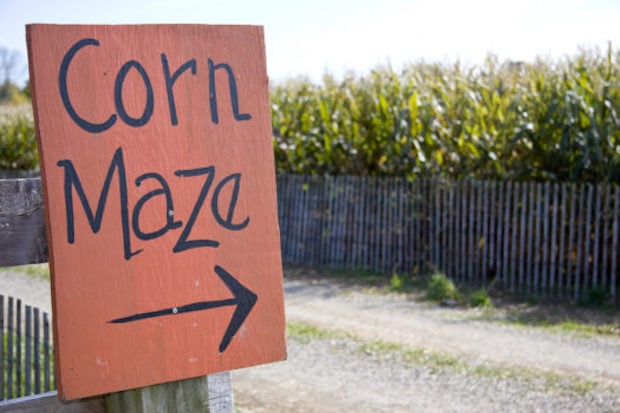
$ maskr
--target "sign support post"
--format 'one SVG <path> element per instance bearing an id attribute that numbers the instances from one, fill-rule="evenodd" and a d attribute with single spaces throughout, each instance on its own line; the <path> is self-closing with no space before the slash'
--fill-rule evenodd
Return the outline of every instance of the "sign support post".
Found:
<path id="1" fill-rule="evenodd" d="M 110 394 L 104 396 L 105 408 L 107 412 L 118 412 L 137 413 L 183 411 L 218 413 L 228 413 L 234 411 L 233 396 L 231 385 L 230 372 L 224 372 L 212 375 L 157 385 Z"/>

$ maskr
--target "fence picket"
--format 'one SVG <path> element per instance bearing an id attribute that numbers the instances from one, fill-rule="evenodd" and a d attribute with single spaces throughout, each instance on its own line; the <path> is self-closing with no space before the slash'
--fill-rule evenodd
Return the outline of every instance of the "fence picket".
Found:
<path id="1" fill-rule="evenodd" d="M 489 216 L 488 205 L 488 182 L 481 182 L 481 192 L 482 192 L 480 213 L 481 223 L 481 235 L 479 245 L 481 256 L 481 260 L 480 279 L 482 284 L 486 284 L 488 276 L 488 253 L 490 242 L 488 220 Z"/>
<path id="2" fill-rule="evenodd" d="M 358 235 L 357 239 L 358 241 L 358 255 L 356 265 L 361 268 L 366 268 L 365 256 L 367 255 L 366 245 L 367 245 L 366 233 L 367 235 L 365 214 L 366 210 L 366 198 L 365 194 L 367 194 L 366 177 L 362 177 L 356 180 L 358 184 L 357 188 L 357 192 L 360 202 L 358 210 L 358 219 L 357 223 Z"/>
<path id="3" fill-rule="evenodd" d="M 527 293 L 532 295 L 534 283 L 535 253 L 534 247 L 535 243 L 534 241 L 537 235 L 537 228 L 536 221 L 537 215 L 536 183 L 532 182 L 529 185 L 529 192 L 530 196 L 529 201 L 528 218 L 528 232 L 531 238 L 528 243 L 527 268 Z"/>
<path id="4" fill-rule="evenodd" d="M 24 392 L 23 396 L 31 395 L 32 359 L 32 343 L 33 339 L 32 334 L 32 310 L 31 306 L 27 305 L 25 307 L 25 326 L 24 324 L 25 332 L 24 330 L 25 338 L 25 357 L 24 380 Z"/>
<path id="5" fill-rule="evenodd" d="M 43 313 L 44 341 L 44 391 L 46 392 L 51 391 L 51 361 L 50 354 L 51 356 L 50 339 L 50 326 L 49 317 L 47 313 Z"/>
<path id="6" fill-rule="evenodd" d="M 609 261 L 609 229 L 611 225 L 610 215 L 611 185 L 605 183 L 604 187 L 603 202 L 601 220 L 602 218 L 602 227 L 603 231 L 601 249 L 602 257 L 601 280 L 602 286 L 605 290 L 608 286 L 609 272 L 608 274 Z"/>
<path id="7" fill-rule="evenodd" d="M 422 250 L 421 246 L 422 242 L 422 235 L 421 202 L 421 188 L 422 180 L 419 178 L 412 181 L 413 212 L 414 234 L 412 248 L 415 260 L 416 275 L 421 275 L 423 270 L 422 265 Z"/>
<path id="8" fill-rule="evenodd" d="M 408 267 L 405 263 L 405 258 L 403 254 L 406 237 L 406 232 L 408 227 L 408 223 L 406 218 L 405 209 L 406 191 L 403 179 L 398 179 L 397 184 L 396 191 L 398 202 L 398 209 L 397 222 L 399 223 L 398 240 L 397 253 L 398 251 L 397 260 L 397 268 L 401 271 L 405 270 Z"/>
<path id="9" fill-rule="evenodd" d="M 586 213 L 584 211 L 585 209 L 582 201 L 579 206 L 579 224 L 577 228 L 577 259 L 575 267 L 574 290 L 574 299 L 579 301 L 580 295 L 580 290 L 581 276 L 583 268 L 582 265 L 584 245 L 585 243 L 584 236 L 585 228 L 584 223 L 586 219 L 585 217 Z M 586 185 L 580 185 L 580 199 L 585 200 L 586 189 Z"/>
<path id="10" fill-rule="evenodd" d="M 483 267 L 482 269 L 483 259 L 483 249 L 484 235 L 483 230 L 484 228 L 483 223 L 484 219 L 483 214 L 483 198 L 484 196 L 483 185 L 481 181 L 477 181 L 476 186 L 477 201 L 476 233 L 475 239 L 476 241 L 475 249 L 476 247 L 475 264 L 475 282 L 478 283 L 482 280 Z"/>
<path id="11" fill-rule="evenodd" d="M 15 366 L 16 376 L 15 397 L 22 397 L 21 388 L 20 384 L 22 380 L 22 313 L 22 303 L 21 299 L 16 299 L 16 318 L 15 329 L 16 333 L 15 338 L 15 347 L 16 361 Z"/>
<path id="12" fill-rule="evenodd" d="M 498 223 L 498 252 L 497 250 L 498 264 L 497 271 L 498 277 L 502 277 L 502 285 L 505 289 L 509 288 L 509 284 L 512 276 L 508 266 L 509 242 L 508 243 L 509 231 L 508 233 L 509 225 L 509 212 L 511 207 L 510 200 L 510 192 L 512 187 L 510 182 L 506 183 L 499 183 L 498 192 L 499 192 L 498 207 L 499 218 Z"/>
<path id="13" fill-rule="evenodd" d="M 488 215 L 489 213 L 489 243 L 488 247 L 489 265 L 487 282 L 493 282 L 493 281 L 497 275 L 497 267 L 495 251 L 497 241 L 496 234 L 496 217 L 497 213 L 496 188 L 496 184 L 487 182 L 486 185 L 488 186 L 489 194 Z"/>
<path id="14" fill-rule="evenodd" d="M 1 343 L 0 341 L 0 400 L 5 400 L 5 367 L 4 359 L 5 361 L 4 342 L 4 336 Z M 4 296 L 0 294 L 0 332 L 4 333 L 5 329 L 5 303 Z"/>
<path id="15" fill-rule="evenodd" d="M 571 285 L 574 285 L 574 279 L 576 279 L 576 274 L 579 270 L 577 259 L 577 253 L 576 249 L 578 248 L 577 236 L 575 227 L 577 223 L 577 206 L 576 204 L 577 194 L 580 189 L 578 185 L 570 185 L 570 210 L 569 233 L 568 263 L 564 297 L 570 297 L 570 293 Z"/>
<path id="16" fill-rule="evenodd" d="M 375 177 L 374 178 L 373 186 L 375 191 L 373 198 L 374 200 L 374 209 L 375 213 L 373 214 L 374 222 L 374 231 L 375 235 L 374 244 L 374 270 L 378 272 L 382 271 L 382 258 L 381 254 L 382 250 L 382 237 L 383 229 L 382 224 L 383 214 L 383 203 L 381 181 Z"/>
<path id="17" fill-rule="evenodd" d="M 34 390 L 35 394 L 41 394 L 41 374 L 39 373 L 41 369 L 40 350 L 41 346 L 40 339 L 40 319 L 39 308 L 35 307 L 34 312 L 34 365 L 39 367 L 35 373 L 34 382 Z"/>
<path id="18" fill-rule="evenodd" d="M 551 221 L 550 234 L 547 235 L 551 237 L 550 243 L 549 258 L 548 287 L 550 295 L 554 296 L 555 294 L 556 263 L 558 246 L 557 245 L 557 224 L 560 206 L 558 204 L 559 200 L 558 195 L 559 188 L 557 183 L 549 186 L 550 194 L 548 194 L 551 203 L 549 211 Z"/>
<path id="19" fill-rule="evenodd" d="M 462 203 L 462 183 L 455 185 L 455 197 L 453 205 L 454 205 L 454 223 L 453 221 L 454 229 L 454 264 L 452 277 L 460 283 L 463 279 L 462 272 L 463 265 L 462 260 L 463 256 L 462 239 L 463 228 L 462 223 L 464 221 L 461 217 L 462 209 L 461 211 Z"/>
<path id="20" fill-rule="evenodd" d="M 567 188 L 566 184 L 560 184 L 558 187 L 559 192 L 558 197 L 559 195 L 560 211 L 559 238 L 558 243 L 557 274 L 555 296 L 560 297 L 562 296 L 563 280 L 566 268 L 565 250 L 566 218 Z"/>
<path id="21" fill-rule="evenodd" d="M 455 279 L 457 271 L 457 235 L 458 231 L 457 222 L 458 198 L 457 191 L 458 193 L 457 182 L 451 181 L 448 187 L 448 203 L 449 207 L 448 210 L 448 255 L 449 265 L 448 270 L 452 279 Z"/>
<path id="22" fill-rule="evenodd" d="M 9 296 L 8 303 L 8 311 L 7 330 L 8 334 L 7 341 L 7 385 L 6 398 L 9 399 L 14 397 L 13 388 L 14 377 L 13 374 L 13 362 L 15 358 L 14 351 L 14 320 L 14 298 Z"/>
<path id="23" fill-rule="evenodd" d="M 468 265 L 468 274 L 466 280 L 470 282 L 474 279 L 474 274 L 475 266 L 474 268 L 475 256 L 475 208 L 474 185 L 474 181 L 469 179 L 468 184 L 468 189 L 467 196 L 468 200 L 467 204 L 469 216 L 468 224 L 469 240 L 467 255 Z"/>
<path id="24" fill-rule="evenodd" d="M 540 293 L 540 279 L 541 249 L 543 246 L 541 242 L 542 224 L 542 211 L 544 202 L 542 202 L 542 184 L 534 184 L 535 188 L 536 198 L 533 210 L 535 214 L 534 218 L 535 222 L 535 235 L 533 249 L 534 247 L 533 266 L 534 266 L 533 273 L 533 288 L 534 294 L 539 295 Z"/>
<path id="25" fill-rule="evenodd" d="M 542 244 L 542 259 L 540 267 L 540 273 L 542 294 L 547 295 L 547 289 L 549 282 L 549 271 L 548 271 L 550 260 L 549 256 L 551 247 L 549 243 L 549 206 L 551 195 L 551 186 L 547 182 L 542 188 L 544 203 L 543 201 L 542 223 L 543 227 Z"/>
<path id="26" fill-rule="evenodd" d="M 439 221 L 439 250 L 438 255 L 440 264 L 438 265 L 445 274 L 449 274 L 447 262 L 447 221 L 446 195 L 447 193 L 445 185 L 446 183 L 442 181 L 438 181 L 437 192 L 439 202 L 437 205 Z"/>
<path id="27" fill-rule="evenodd" d="M 594 237 L 592 257 L 592 288 L 597 288 L 599 283 L 599 258 L 600 236 L 600 225 L 603 214 L 601 210 L 602 206 L 602 188 L 599 184 L 596 188 L 594 219 Z"/>
<path id="28" fill-rule="evenodd" d="M 389 223 L 389 219 L 391 207 L 390 192 L 389 188 L 390 178 L 381 181 L 382 205 L 382 220 L 381 225 L 382 235 L 380 239 L 382 244 L 382 249 L 381 260 L 382 264 L 380 268 L 383 271 L 389 271 L 390 264 L 389 259 L 389 249 L 391 230 Z"/>
<path id="29" fill-rule="evenodd" d="M 371 238 L 370 217 L 371 213 L 370 212 L 370 183 L 368 177 L 364 176 L 362 179 L 362 185 L 365 187 L 362 193 L 363 203 L 363 208 L 362 212 L 363 222 L 362 224 L 364 229 L 362 237 L 362 245 L 363 243 L 362 252 L 362 262 L 361 267 L 367 270 L 370 268 L 370 246 L 372 242 Z"/>
<path id="30" fill-rule="evenodd" d="M 618 300 L 616 288 L 617 282 L 617 266 L 618 244 L 619 229 L 620 201 L 620 187 L 615 187 L 614 192 L 613 219 L 612 239 L 611 268 L 610 291 L 613 303 L 617 306 Z"/>
<path id="31" fill-rule="evenodd" d="M 593 188 L 591 184 L 587 184 L 587 201 L 585 209 L 586 221 L 585 231 L 583 240 L 584 244 L 583 271 L 582 282 L 583 286 L 581 295 L 585 294 L 589 288 L 589 281 L 588 276 L 590 272 L 591 239 L 591 221 L 593 206 Z"/>

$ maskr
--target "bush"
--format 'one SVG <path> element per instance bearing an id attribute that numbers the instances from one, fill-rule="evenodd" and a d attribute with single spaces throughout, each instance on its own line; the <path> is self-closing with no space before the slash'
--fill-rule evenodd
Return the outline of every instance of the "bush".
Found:
<path id="1" fill-rule="evenodd" d="M 9 170 L 32 170 L 38 167 L 38 152 L 35 131 L 33 122 L 31 118 L 21 113 L 16 115 L 6 115 L 0 116 L 0 169 Z"/>
<path id="2" fill-rule="evenodd" d="M 445 274 L 439 273 L 435 273 L 430 278 L 428 282 L 426 295 L 429 300 L 440 302 L 440 301 L 451 300 L 460 300 L 460 294 L 453 282 Z"/>
<path id="3" fill-rule="evenodd" d="M 486 288 L 482 288 L 472 292 L 469 296 L 469 302 L 471 306 L 476 307 L 487 307 L 491 306 L 491 300 L 489 296 L 488 292 Z"/>

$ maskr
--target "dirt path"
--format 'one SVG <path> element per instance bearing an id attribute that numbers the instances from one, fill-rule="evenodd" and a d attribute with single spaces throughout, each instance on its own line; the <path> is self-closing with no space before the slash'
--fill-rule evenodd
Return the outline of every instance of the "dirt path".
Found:
<path id="1" fill-rule="evenodd" d="M 550 334 L 542 329 L 517 327 L 473 320 L 476 310 L 446 309 L 433 305 L 408 300 L 402 295 L 372 295 L 353 289 L 338 288 L 328 281 L 311 284 L 301 281 L 293 281 L 286 284 L 287 304 L 287 319 L 323 327 L 344 330 L 365 339 L 379 339 L 481 360 L 500 364 L 541 369 L 562 374 L 575 374 L 589 380 L 606 381 L 620 386 L 620 340 L 616 337 L 581 338 L 566 334 Z"/>
<path id="2" fill-rule="evenodd" d="M 591 412 L 620 411 L 620 339 L 619 335 L 582 337 L 573 334 L 552 332 L 547 329 L 511 326 L 481 318 L 477 310 L 447 309 L 402 295 L 370 293 L 359 287 L 343 285 L 331 279 L 294 278 L 285 280 L 287 321 L 294 325 L 315 327 L 324 332 L 339 332 L 312 339 L 302 336 L 289 338 L 288 361 L 232 372 L 237 409 L 249 412 L 431 412 L 562 411 Z M 0 293 L 16 295 L 26 302 L 46 308 L 49 304 L 49 283 L 43 279 L 18 273 L 0 273 Z M 406 359 L 408 350 L 430 354 L 429 359 Z"/>

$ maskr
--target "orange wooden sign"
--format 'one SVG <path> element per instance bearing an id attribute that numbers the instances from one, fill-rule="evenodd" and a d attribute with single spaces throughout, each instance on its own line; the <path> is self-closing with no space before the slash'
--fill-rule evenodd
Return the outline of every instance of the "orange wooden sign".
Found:
<path id="1" fill-rule="evenodd" d="M 129 389 L 284 359 L 286 354 L 281 263 L 268 88 L 262 26 L 163 25 L 121 26 L 38 25 L 27 26 L 31 81 L 45 195 L 53 299 L 56 364 L 60 397 L 67 400 Z"/>

